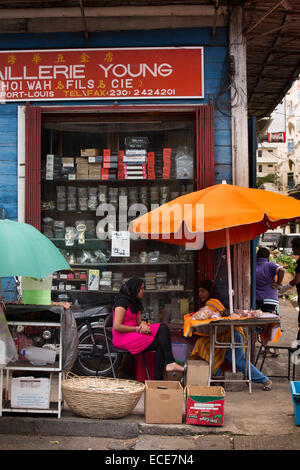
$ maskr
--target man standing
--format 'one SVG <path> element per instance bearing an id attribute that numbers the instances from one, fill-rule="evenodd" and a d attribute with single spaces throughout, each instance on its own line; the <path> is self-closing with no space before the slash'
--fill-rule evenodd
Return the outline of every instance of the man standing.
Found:
<path id="1" fill-rule="evenodd" d="M 300 237 L 294 237 L 291 242 L 292 246 L 293 254 L 299 256 L 295 266 L 295 274 L 294 278 L 290 281 L 288 285 L 283 287 L 280 291 L 281 293 L 285 292 L 289 288 L 295 286 L 296 286 L 298 297 L 298 305 L 299 309 L 298 318 L 298 328 L 297 340 L 300 340 Z"/>
<path id="2" fill-rule="evenodd" d="M 282 281 L 284 277 L 285 271 L 283 267 L 279 265 L 269 261 L 270 251 L 266 248 L 259 248 L 257 252 L 256 273 L 256 298 L 257 308 L 259 308 L 265 312 L 271 312 L 279 315 L 279 309 L 278 290 L 280 289 Z M 300 267 L 299 272 L 300 274 Z"/>
<path id="3" fill-rule="evenodd" d="M 257 308 L 261 309 L 264 312 L 268 312 L 273 313 L 279 316 L 279 307 L 278 290 L 280 289 L 282 281 L 284 277 L 285 271 L 283 267 L 279 265 L 269 261 L 270 251 L 266 248 L 259 248 L 257 252 L 256 269 L 256 300 Z M 269 352 L 268 354 L 276 358 L 279 354 L 279 349 L 274 348 L 274 353 Z"/>

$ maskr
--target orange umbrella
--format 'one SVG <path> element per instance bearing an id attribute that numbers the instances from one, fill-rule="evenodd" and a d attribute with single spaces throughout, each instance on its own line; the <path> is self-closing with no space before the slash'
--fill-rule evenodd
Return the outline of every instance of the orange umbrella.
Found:
<path id="1" fill-rule="evenodd" d="M 138 234 L 143 238 L 148 238 L 181 245 L 194 249 L 201 249 L 204 243 L 210 249 L 226 246 L 227 250 L 228 280 L 230 307 L 232 312 L 232 289 L 230 251 L 230 245 L 250 240 L 269 229 L 273 229 L 290 221 L 300 218 L 300 201 L 293 198 L 268 191 L 231 185 L 224 183 L 215 185 L 187 194 L 175 199 L 136 219 L 131 224 L 129 230 Z"/>

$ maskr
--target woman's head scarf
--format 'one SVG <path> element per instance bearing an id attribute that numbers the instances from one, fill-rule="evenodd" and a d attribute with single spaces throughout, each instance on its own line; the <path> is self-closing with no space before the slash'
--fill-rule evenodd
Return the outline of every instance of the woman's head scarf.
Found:
<path id="1" fill-rule="evenodd" d="M 209 280 L 204 280 L 199 283 L 199 288 L 201 288 L 209 292 L 209 298 L 211 298 L 214 293 L 214 288 L 215 286 L 213 281 Z"/>
<path id="2" fill-rule="evenodd" d="M 217 299 L 219 301 L 227 308 L 227 302 L 225 302 L 222 298 L 222 302 L 220 299 L 220 295 L 217 294 L 216 290 L 216 286 L 214 281 L 210 280 L 204 280 L 199 283 L 199 288 L 205 289 L 205 290 L 209 292 L 209 296 L 207 301 L 206 302 L 213 298 L 213 299 Z M 205 302 L 203 303 L 200 302 L 200 307 L 203 307 L 205 304 Z"/>
<path id="3" fill-rule="evenodd" d="M 124 284 L 122 286 L 116 298 L 114 303 L 113 308 L 114 309 L 119 306 L 123 307 L 126 310 L 128 306 L 133 313 L 137 314 L 143 310 L 143 305 L 141 301 L 137 296 L 139 292 L 144 281 L 139 278 L 131 278 Z"/>

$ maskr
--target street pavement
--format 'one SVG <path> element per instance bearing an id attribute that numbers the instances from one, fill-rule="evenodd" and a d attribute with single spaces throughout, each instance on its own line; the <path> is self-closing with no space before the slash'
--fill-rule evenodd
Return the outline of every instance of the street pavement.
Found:
<path id="1" fill-rule="evenodd" d="M 226 391 L 224 421 L 223 426 L 195 426 L 183 424 L 174 425 L 146 424 L 144 417 L 144 401 L 142 397 L 132 414 L 120 419 L 108 420 L 90 419 L 74 415 L 66 405 L 59 420 L 56 416 L 36 415 L 6 414 L 0 417 L 0 450 L 74 450 L 137 451 L 158 451 L 179 450 L 183 451 L 216 450 L 300 450 L 300 426 L 296 426 L 292 399 L 290 391 L 290 383 L 287 378 L 274 378 L 272 391 L 263 391 L 260 384 L 252 384 L 252 394 L 249 393 L 247 384 L 242 391 Z M 296 337 L 298 329 L 296 308 L 286 299 L 281 299 L 280 304 L 282 335 L 278 344 L 292 344 Z M 268 376 L 286 374 L 287 368 L 287 352 L 282 350 L 279 357 L 266 359 L 264 371 Z M 300 381 L 300 365 L 296 365 L 295 381 Z"/>

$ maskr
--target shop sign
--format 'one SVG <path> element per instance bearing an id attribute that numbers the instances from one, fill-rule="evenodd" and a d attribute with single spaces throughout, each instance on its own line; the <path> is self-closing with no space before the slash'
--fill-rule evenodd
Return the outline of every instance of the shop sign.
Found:
<path id="1" fill-rule="evenodd" d="M 0 51 L 0 102 L 21 101 L 48 101 L 53 100 L 150 99 L 204 98 L 203 59 L 203 47 L 167 47 L 165 48 L 133 48 L 111 49 L 70 49 L 50 50 Z"/>
<path id="2" fill-rule="evenodd" d="M 268 132 L 268 142 L 282 143 L 286 142 L 286 136 L 285 132 Z"/>

